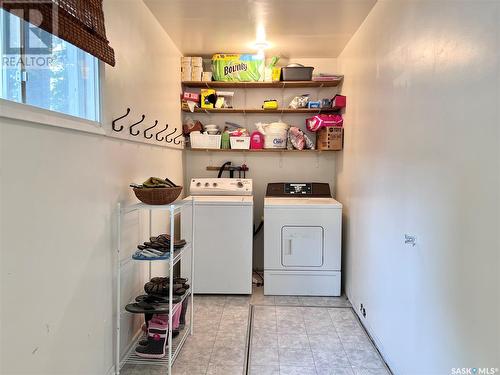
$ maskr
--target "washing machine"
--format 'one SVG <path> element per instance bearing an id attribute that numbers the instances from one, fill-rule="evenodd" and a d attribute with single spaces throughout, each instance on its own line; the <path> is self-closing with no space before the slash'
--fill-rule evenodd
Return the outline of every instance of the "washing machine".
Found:
<path id="1" fill-rule="evenodd" d="M 184 199 L 189 200 L 194 199 L 195 219 L 194 252 L 195 262 L 193 275 L 194 279 L 194 292 L 202 294 L 252 294 L 253 215 L 253 192 L 251 179 L 229 178 L 192 178 L 190 184 L 190 196 Z M 181 217 L 181 238 L 187 238 L 191 232 L 192 222 L 191 205 L 186 205 L 183 210 Z M 190 269 L 191 265 L 190 254 L 186 254 L 186 259 L 181 261 L 181 275 L 191 275 Z"/>
<path id="2" fill-rule="evenodd" d="M 269 183 L 267 189 L 264 204 L 264 295 L 273 295 L 335 296 L 339 296 L 341 291 L 341 234 L 342 204 L 332 198 L 328 183 Z"/>

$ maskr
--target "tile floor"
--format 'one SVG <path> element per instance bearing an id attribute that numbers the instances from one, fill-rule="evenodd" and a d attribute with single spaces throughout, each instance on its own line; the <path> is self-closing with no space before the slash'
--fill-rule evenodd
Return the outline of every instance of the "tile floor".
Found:
<path id="1" fill-rule="evenodd" d="M 249 374 L 262 375 L 310 374 L 361 375 L 390 375 L 378 353 L 352 311 L 348 300 L 344 297 L 312 297 L 264 296 L 261 288 L 255 288 L 252 296 L 195 296 L 194 325 L 194 335 L 188 338 L 173 367 L 173 375 L 240 375 L 245 373 L 247 366 Z M 126 365 L 120 373 L 124 375 L 154 375 L 165 374 L 165 368 L 160 366 Z M 251 339 L 247 339 L 249 316 L 252 304 L 253 308 Z"/>

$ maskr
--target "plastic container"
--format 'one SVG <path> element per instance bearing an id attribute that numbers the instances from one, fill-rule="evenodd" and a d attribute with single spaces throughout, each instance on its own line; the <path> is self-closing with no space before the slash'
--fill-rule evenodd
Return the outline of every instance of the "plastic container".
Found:
<path id="1" fill-rule="evenodd" d="M 191 148 L 193 149 L 197 148 L 198 149 L 220 149 L 221 145 L 221 135 L 214 135 L 195 133 L 191 133 L 190 138 Z"/>
<path id="2" fill-rule="evenodd" d="M 230 137 L 230 143 L 231 149 L 249 149 L 250 147 L 250 137 Z"/>
<path id="3" fill-rule="evenodd" d="M 263 134 L 262 133 L 258 131 L 254 131 L 251 135 L 250 140 L 250 148 L 253 149 L 263 149 L 264 147 L 265 138 Z"/>
<path id="4" fill-rule="evenodd" d="M 278 148 L 276 149 L 286 148 L 287 140 L 287 134 L 289 125 L 279 122 L 268 124 L 264 124 L 260 123 L 256 124 L 258 129 L 265 137 L 264 148 L 269 149 Z"/>
<path id="5" fill-rule="evenodd" d="M 281 68 L 281 81 L 311 81 L 314 67 L 295 66 L 289 66 Z"/>

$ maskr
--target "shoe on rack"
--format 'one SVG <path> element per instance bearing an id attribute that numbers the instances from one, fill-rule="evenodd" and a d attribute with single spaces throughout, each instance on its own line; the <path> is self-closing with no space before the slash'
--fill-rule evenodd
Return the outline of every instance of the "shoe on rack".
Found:
<path id="1" fill-rule="evenodd" d="M 146 346 L 148 343 L 148 338 L 141 340 L 138 343 L 138 345 L 142 346 Z M 179 330 L 173 330 L 172 333 L 172 338 L 176 338 L 179 334 L 180 333 Z M 167 337 L 167 343 L 166 348 L 168 348 L 168 334 Z"/>
<path id="2" fill-rule="evenodd" d="M 186 322 L 185 318 L 189 303 L 189 298 L 185 298 L 182 303 L 181 312 L 179 323 L 180 323 L 180 327 L 182 328 L 184 327 Z"/>
<path id="3" fill-rule="evenodd" d="M 165 321 L 157 318 L 153 318 L 149 323 L 147 339 L 146 345 L 140 345 L 135 348 L 135 353 L 139 356 L 145 358 L 149 358 L 153 359 L 158 358 L 163 358 L 166 353 L 166 346 L 168 334 L 168 323 Z"/>
<path id="4" fill-rule="evenodd" d="M 144 286 L 144 290 L 147 294 L 151 294 L 161 296 L 168 296 L 169 292 L 170 284 L 168 278 L 154 278 L 147 282 Z M 173 294 L 179 296 L 183 296 L 189 288 L 189 285 L 185 283 L 177 283 L 177 281 L 183 281 L 187 279 L 182 279 L 174 279 Z"/>
<path id="5" fill-rule="evenodd" d="M 167 314 L 170 312 L 168 300 L 168 297 L 146 295 L 142 295 L 135 298 L 137 302 L 133 303 L 130 303 L 125 306 L 125 310 L 131 313 L 142 314 Z M 175 295 L 172 302 L 174 306 L 180 302 L 181 297 Z"/>

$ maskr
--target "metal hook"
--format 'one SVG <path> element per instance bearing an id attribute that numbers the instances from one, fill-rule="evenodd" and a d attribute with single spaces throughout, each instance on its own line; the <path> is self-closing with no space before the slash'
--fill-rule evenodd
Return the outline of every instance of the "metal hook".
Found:
<path id="1" fill-rule="evenodd" d="M 162 141 L 166 138 L 165 137 L 161 137 L 161 139 L 157 136 L 161 133 L 167 130 L 169 125 L 167 124 L 166 123 L 166 127 L 157 133 L 156 132 L 156 136 L 155 136 L 157 141 Z"/>
<path id="2" fill-rule="evenodd" d="M 129 115 L 130 111 L 130 108 L 127 108 L 126 114 L 113 120 L 112 123 L 112 129 L 117 132 L 119 132 L 123 130 L 123 125 L 120 126 L 120 128 L 116 128 L 116 123 L 117 121 L 122 119 Z"/>
<path id="3" fill-rule="evenodd" d="M 166 135 L 165 139 L 167 143 L 170 143 L 174 140 L 172 139 L 168 140 L 168 137 L 175 133 L 177 130 L 177 128 L 174 128 L 174 131 Z"/>
<path id="4" fill-rule="evenodd" d="M 174 144 L 178 145 L 179 144 L 183 142 L 181 140 L 178 142 L 175 140 L 184 134 L 181 133 L 178 135 L 174 138 L 173 137 Z"/>
<path id="5" fill-rule="evenodd" d="M 154 128 L 158 124 L 158 120 L 155 120 L 155 122 L 153 126 L 149 127 L 144 130 L 144 137 L 147 139 L 151 139 L 153 136 L 153 134 L 152 134 L 148 136 L 147 137 L 146 132 Z"/>
<path id="6" fill-rule="evenodd" d="M 131 125 L 130 124 L 129 131 L 130 135 L 136 136 L 140 134 L 140 132 L 139 130 L 135 133 L 132 132 L 132 128 L 137 125 L 144 121 L 145 117 L 145 116 L 143 113 L 141 120 Z"/>

